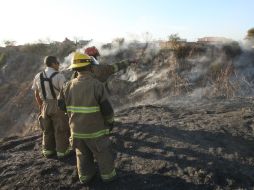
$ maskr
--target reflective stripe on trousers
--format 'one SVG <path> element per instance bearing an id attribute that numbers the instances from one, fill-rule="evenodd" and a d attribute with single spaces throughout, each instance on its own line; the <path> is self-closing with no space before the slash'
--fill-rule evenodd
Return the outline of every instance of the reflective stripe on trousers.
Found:
<path id="1" fill-rule="evenodd" d="M 116 174 L 115 168 L 111 173 L 107 174 L 105 174 L 101 175 L 101 178 L 105 181 L 110 180 L 117 175 Z"/>
<path id="2" fill-rule="evenodd" d="M 56 152 L 54 151 L 44 149 L 43 148 L 42 153 L 44 156 L 48 156 L 54 154 Z"/>
<path id="3" fill-rule="evenodd" d="M 71 147 L 70 147 L 64 152 L 57 152 L 57 156 L 59 157 L 63 157 L 67 155 L 71 152 Z"/>
<path id="4" fill-rule="evenodd" d="M 89 180 L 93 177 L 91 176 L 80 175 L 79 178 L 79 179 L 81 183 L 85 183 L 89 182 Z"/>
<path id="5" fill-rule="evenodd" d="M 107 174 L 105 174 L 101 175 L 101 177 L 103 181 L 107 181 L 110 180 L 116 176 L 116 173 L 115 168 L 111 173 Z M 81 175 L 80 174 L 79 179 L 81 183 L 85 183 L 89 181 L 92 177 L 93 176 L 89 176 Z"/>
<path id="6" fill-rule="evenodd" d="M 100 110 L 100 108 L 96 106 L 95 107 L 91 107 L 75 106 L 67 106 L 67 112 L 76 113 L 92 113 L 99 112 Z"/>
<path id="7" fill-rule="evenodd" d="M 109 129 L 103 129 L 105 130 L 101 130 L 93 133 L 77 133 L 73 132 L 72 135 L 73 138 L 86 139 L 91 139 L 100 137 L 104 135 L 110 134 L 110 133 Z"/>

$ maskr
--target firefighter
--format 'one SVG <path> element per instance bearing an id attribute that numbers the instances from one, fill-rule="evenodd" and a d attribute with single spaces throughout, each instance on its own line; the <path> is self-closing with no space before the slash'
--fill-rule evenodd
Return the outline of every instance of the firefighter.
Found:
<path id="1" fill-rule="evenodd" d="M 104 182 L 111 181 L 116 178 L 116 172 L 114 166 L 114 161 L 109 138 L 108 136 L 113 125 L 114 117 L 114 113 L 111 105 L 108 100 L 106 91 L 103 83 L 98 80 L 92 71 L 92 58 L 86 54 L 78 53 L 74 53 L 73 59 L 70 68 L 73 70 L 78 72 L 78 76 L 66 83 L 60 93 L 59 99 L 66 104 L 59 104 L 63 110 L 67 110 L 73 142 L 73 147 L 76 150 L 77 166 L 79 178 L 81 183 L 87 183 L 95 176 L 96 172 L 94 159 L 96 159 L 99 167 L 101 177 Z"/>
<path id="2" fill-rule="evenodd" d="M 55 56 L 48 56 L 44 58 L 44 63 L 46 66 L 45 70 L 37 74 L 34 79 L 32 88 L 35 93 L 35 98 L 40 110 L 39 121 L 40 127 L 43 131 L 42 154 L 46 157 L 50 157 L 56 154 L 58 158 L 62 158 L 66 156 L 70 153 L 69 144 L 69 137 L 70 135 L 67 115 L 61 110 L 57 107 L 57 100 L 56 98 L 65 81 L 64 75 L 58 72 L 59 68 L 59 62 Z"/>
<path id="3" fill-rule="evenodd" d="M 84 53 L 90 56 L 92 59 L 97 61 L 99 56 L 100 56 L 100 54 L 98 50 L 95 46 L 91 46 L 93 47 L 89 47 L 85 49 Z M 97 63 L 98 65 L 98 62 Z"/>
<path id="4" fill-rule="evenodd" d="M 91 67 L 92 71 L 96 77 L 96 78 L 102 82 L 106 82 L 109 77 L 115 73 L 119 71 L 127 68 L 131 63 L 135 63 L 137 61 L 133 60 L 123 60 L 110 65 L 103 65 L 99 64 L 98 59 L 98 58 L 100 55 L 99 51 L 98 50 L 95 46 L 93 46 L 85 49 L 85 54 L 89 55 L 92 60 L 92 62 Z M 73 76 L 70 78 L 74 78 L 77 76 L 77 72 L 74 72 Z"/>

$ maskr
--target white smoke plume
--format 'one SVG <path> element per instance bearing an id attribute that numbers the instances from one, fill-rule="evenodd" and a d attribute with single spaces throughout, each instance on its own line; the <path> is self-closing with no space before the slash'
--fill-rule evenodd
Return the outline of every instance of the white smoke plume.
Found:
<path id="1" fill-rule="evenodd" d="M 121 96 L 121 93 L 128 93 L 129 101 L 133 102 L 139 101 L 146 102 L 162 99 L 172 96 L 188 96 L 192 98 L 201 98 L 205 96 L 215 96 L 219 95 L 226 96 L 248 96 L 254 94 L 251 89 L 254 85 L 253 79 L 254 77 L 253 54 L 251 50 L 241 47 L 240 49 L 236 44 L 207 45 L 199 46 L 201 50 L 196 49 L 195 44 L 191 46 L 190 52 L 184 59 L 176 57 L 176 51 L 161 49 L 158 43 L 154 41 L 144 42 L 138 42 L 138 40 L 127 41 L 119 37 L 110 43 L 105 44 L 94 41 L 75 51 L 84 52 L 85 48 L 95 46 L 99 51 L 101 55 L 99 61 L 102 64 L 111 64 L 126 59 L 138 58 L 138 64 L 130 66 L 127 70 L 115 74 L 109 83 L 109 87 L 113 94 L 117 94 Z M 67 68 L 70 64 L 72 55 L 71 54 L 64 59 L 63 70 Z M 232 65 L 232 73 L 229 72 Z M 145 98 L 140 98 L 145 95 Z"/>

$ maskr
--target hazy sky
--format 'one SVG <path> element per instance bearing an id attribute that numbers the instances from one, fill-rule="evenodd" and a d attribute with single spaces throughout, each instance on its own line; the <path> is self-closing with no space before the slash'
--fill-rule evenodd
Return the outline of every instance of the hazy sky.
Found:
<path id="1" fill-rule="evenodd" d="M 85 40 L 92 39 L 99 41 L 107 42 L 116 37 L 135 38 L 141 38 L 145 32 L 149 32 L 154 39 L 167 39 L 167 36 L 173 33 L 178 33 L 180 37 L 185 38 L 190 41 L 195 41 L 197 38 L 207 36 L 221 36 L 231 38 L 237 40 L 242 40 L 246 34 L 246 31 L 254 26 L 254 0 L 0 0 L 1 9 L 0 12 L 1 23 L 0 34 L 0 42 L 7 40 L 14 40 L 19 44 L 36 42 L 40 39 L 44 40 L 48 39 L 52 40 L 63 41 L 65 37 L 72 39 L 76 38 Z"/>

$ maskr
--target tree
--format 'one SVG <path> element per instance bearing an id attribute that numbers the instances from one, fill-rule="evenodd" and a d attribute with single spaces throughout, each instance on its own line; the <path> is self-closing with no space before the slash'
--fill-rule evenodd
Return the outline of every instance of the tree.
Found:
<path id="1" fill-rule="evenodd" d="M 16 42 L 17 41 L 10 40 L 6 40 L 2 43 L 4 43 L 5 47 L 11 46 L 15 46 Z"/>
<path id="2" fill-rule="evenodd" d="M 180 46 L 180 42 L 179 44 L 181 38 L 179 36 L 176 32 L 175 34 L 172 34 L 168 36 L 169 41 L 171 44 L 172 49 L 175 50 Z"/>
<path id="3" fill-rule="evenodd" d="M 181 40 L 179 39 L 181 39 L 177 33 L 173 34 L 172 34 L 168 36 L 169 41 L 176 42 Z"/>

